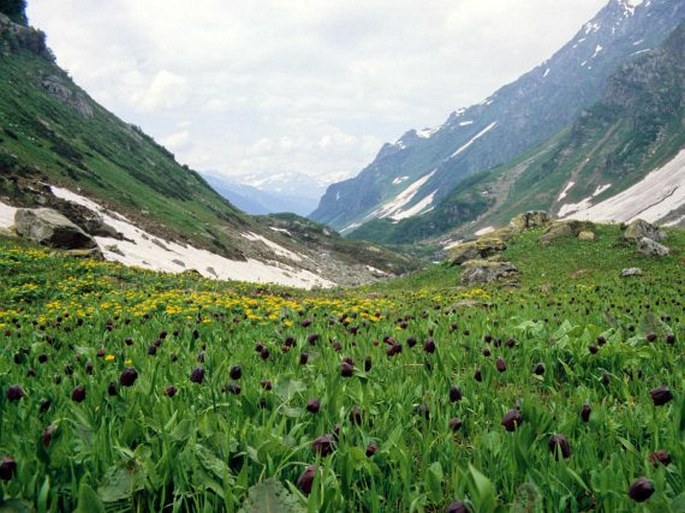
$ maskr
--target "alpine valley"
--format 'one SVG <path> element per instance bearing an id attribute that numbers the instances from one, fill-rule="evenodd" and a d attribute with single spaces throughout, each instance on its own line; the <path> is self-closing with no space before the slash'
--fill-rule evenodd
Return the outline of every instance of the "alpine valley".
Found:
<path id="1" fill-rule="evenodd" d="M 452 113 L 443 125 L 430 129 L 407 131 L 396 143 L 383 145 L 373 162 L 354 178 L 330 186 L 310 218 L 328 224 L 356 239 L 399 244 L 438 240 L 444 247 L 456 240 L 477 235 L 507 223 L 513 215 L 537 208 L 562 217 L 621 222 L 640 217 L 665 224 L 682 225 L 685 219 L 685 72 L 685 25 L 685 4 L 680 0 L 611 0 L 577 35 L 547 61 L 494 93 L 481 103 Z"/>

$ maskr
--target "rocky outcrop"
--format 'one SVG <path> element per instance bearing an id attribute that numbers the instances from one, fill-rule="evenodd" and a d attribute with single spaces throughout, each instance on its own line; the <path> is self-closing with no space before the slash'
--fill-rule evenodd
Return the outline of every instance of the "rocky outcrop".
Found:
<path id="1" fill-rule="evenodd" d="M 592 232 L 594 236 L 594 223 L 587 221 L 583 221 L 572 220 L 566 221 L 554 222 L 547 227 L 539 240 L 543 245 L 547 245 L 564 238 L 576 238 L 583 232 Z M 589 237 L 589 235 L 585 233 L 584 237 Z"/>
<path id="2" fill-rule="evenodd" d="M 124 235 L 117 231 L 111 226 L 105 223 L 102 215 L 97 212 L 86 207 L 70 201 L 59 200 L 54 205 L 57 210 L 87 233 L 93 236 L 107 237 L 119 240 L 124 240 Z"/>
<path id="3" fill-rule="evenodd" d="M 486 259 L 500 254 L 506 247 L 505 242 L 499 238 L 488 236 L 484 236 L 474 241 L 461 244 L 454 247 L 450 250 L 450 260 L 453 265 L 461 265 L 469 260 Z"/>
<path id="4" fill-rule="evenodd" d="M 634 267 L 635 268 L 628 268 L 622 269 L 621 274 L 620 272 L 621 277 L 625 277 L 638 276 L 642 275 L 643 273 L 642 269 Z"/>
<path id="5" fill-rule="evenodd" d="M 665 256 L 669 254 L 669 248 L 657 242 L 650 238 L 646 237 L 642 237 L 637 243 L 637 251 L 642 254 L 649 256 Z"/>
<path id="6" fill-rule="evenodd" d="M 551 221 L 549 214 L 543 211 L 529 211 L 515 217 L 510 221 L 510 225 L 515 231 L 520 232 L 530 229 L 548 225 Z"/>
<path id="7" fill-rule="evenodd" d="M 63 215 L 55 210 L 46 208 L 38 209 L 18 209 L 15 215 L 15 231 L 21 236 L 29 239 L 38 244 L 63 249 L 90 249 L 97 248 L 97 244 L 93 238 Z"/>
<path id="8" fill-rule="evenodd" d="M 463 285 L 468 285 L 485 284 L 512 276 L 518 273 L 518 269 L 510 262 L 505 262 L 482 260 L 473 260 L 464 263 L 462 266 L 464 270 L 460 280 Z"/>
<path id="9" fill-rule="evenodd" d="M 622 237 L 627 241 L 636 242 L 643 238 L 647 238 L 657 242 L 660 242 L 665 239 L 665 235 L 660 228 L 641 219 L 637 219 L 631 223 L 626 229 Z"/>

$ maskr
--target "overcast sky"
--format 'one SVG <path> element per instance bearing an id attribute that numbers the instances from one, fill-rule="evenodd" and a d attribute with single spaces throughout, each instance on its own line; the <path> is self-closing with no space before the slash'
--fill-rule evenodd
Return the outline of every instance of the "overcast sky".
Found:
<path id="1" fill-rule="evenodd" d="M 28 14 L 31 24 L 45 31 L 59 64 L 100 103 L 128 122 L 138 125 L 176 155 L 178 160 L 199 171 L 216 170 L 227 175 L 256 174 L 297 171 L 312 175 L 355 174 L 371 161 L 382 144 L 399 138 L 407 129 L 440 125 L 452 111 L 478 102 L 549 57 L 578 31 L 609 0 L 191 0 L 29 0 Z"/>

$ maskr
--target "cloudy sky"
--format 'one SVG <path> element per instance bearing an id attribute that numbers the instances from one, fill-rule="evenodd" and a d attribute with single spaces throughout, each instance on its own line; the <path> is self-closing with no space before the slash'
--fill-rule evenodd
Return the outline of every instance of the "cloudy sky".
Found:
<path id="1" fill-rule="evenodd" d="M 100 103 L 128 122 L 137 124 L 175 154 L 178 160 L 200 171 L 215 170 L 227 175 L 260 174 L 293 171 L 314 175 L 355 174 L 371 161 L 384 141 L 394 141 L 408 129 L 440 125 L 452 111 L 477 102 L 549 57 L 609 0 L 272 0 L 28 0 L 30 23 L 46 32 L 59 64 Z"/>

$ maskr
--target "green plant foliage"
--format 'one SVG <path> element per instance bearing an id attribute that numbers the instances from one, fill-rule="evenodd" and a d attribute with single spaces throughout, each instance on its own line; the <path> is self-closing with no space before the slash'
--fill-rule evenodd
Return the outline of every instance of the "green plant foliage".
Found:
<path id="1" fill-rule="evenodd" d="M 0 0 L 0 13 L 7 15 L 11 20 L 22 25 L 28 25 L 28 20 L 26 14 L 26 0 Z"/>

